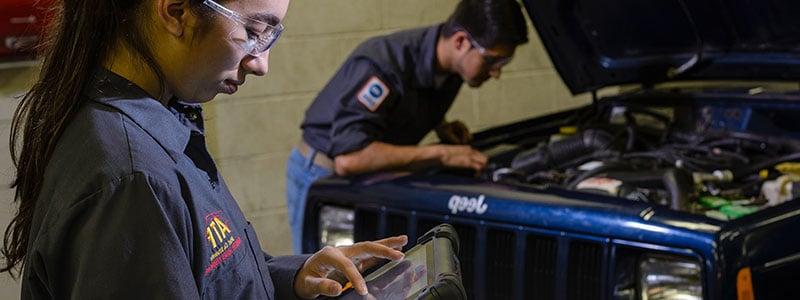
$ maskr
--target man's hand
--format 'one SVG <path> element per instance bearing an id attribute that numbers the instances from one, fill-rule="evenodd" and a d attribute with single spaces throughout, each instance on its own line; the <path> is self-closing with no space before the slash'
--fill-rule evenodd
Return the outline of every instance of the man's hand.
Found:
<path id="1" fill-rule="evenodd" d="M 330 279 L 331 275 L 336 276 L 340 273 L 350 281 L 358 294 L 365 296 L 368 292 L 366 284 L 360 272 L 372 267 L 382 259 L 394 260 L 403 258 L 403 253 L 399 251 L 408 241 L 408 237 L 403 235 L 372 242 L 360 242 L 351 246 L 339 247 L 326 247 L 313 255 L 308 259 L 298 273 L 294 283 L 294 290 L 299 298 L 312 299 L 321 295 L 328 296 L 338 296 L 342 291 L 342 284 L 336 280 Z"/>
<path id="2" fill-rule="evenodd" d="M 472 143 L 472 136 L 468 128 L 463 122 L 459 121 L 453 121 L 444 123 L 436 127 L 435 131 L 442 144 L 461 145 L 466 145 Z"/>
<path id="3" fill-rule="evenodd" d="M 439 145 L 435 145 L 438 151 L 441 165 L 448 167 L 461 168 L 467 168 L 479 171 L 485 167 L 488 159 L 484 154 L 468 146 Z"/>

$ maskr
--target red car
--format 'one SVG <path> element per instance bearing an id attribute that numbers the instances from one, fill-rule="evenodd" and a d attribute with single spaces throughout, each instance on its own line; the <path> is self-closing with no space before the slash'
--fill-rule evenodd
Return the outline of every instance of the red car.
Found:
<path id="1" fill-rule="evenodd" d="M 51 2 L 48 0 L 0 0 L 0 61 L 12 60 L 30 58 L 33 48 L 40 38 L 40 34 L 44 27 L 48 8 Z"/>

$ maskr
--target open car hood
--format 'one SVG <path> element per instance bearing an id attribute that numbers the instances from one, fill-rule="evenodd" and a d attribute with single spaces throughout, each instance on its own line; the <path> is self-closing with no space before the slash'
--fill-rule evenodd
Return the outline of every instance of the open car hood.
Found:
<path id="1" fill-rule="evenodd" d="M 794 0 L 590 0 L 522 0 L 555 66 L 568 88 L 575 94 L 614 85 L 634 83 L 653 84 L 671 80 L 705 80 L 709 79 L 756 80 L 800 80 L 800 1 Z"/>

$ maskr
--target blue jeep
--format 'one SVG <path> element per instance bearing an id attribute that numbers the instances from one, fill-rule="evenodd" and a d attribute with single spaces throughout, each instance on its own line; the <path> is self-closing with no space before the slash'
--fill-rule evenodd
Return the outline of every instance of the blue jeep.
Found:
<path id="1" fill-rule="evenodd" d="M 462 241 L 460 255 L 463 281 L 470 299 L 800 299 L 800 233 L 800 201 L 792 201 L 800 195 L 800 99 L 797 82 L 800 77 L 800 2 L 788 0 L 651 0 L 524 0 L 525 7 L 564 82 L 574 94 L 592 92 L 594 102 L 584 107 L 493 128 L 476 134 L 473 146 L 490 156 L 489 168 L 478 176 L 461 170 L 436 169 L 413 172 L 388 172 L 351 178 L 332 177 L 318 181 L 310 190 L 305 215 L 303 247 L 305 251 L 405 233 L 413 240 L 439 223 L 453 223 Z M 626 85 L 618 95 L 599 98 L 596 91 L 602 87 Z"/>

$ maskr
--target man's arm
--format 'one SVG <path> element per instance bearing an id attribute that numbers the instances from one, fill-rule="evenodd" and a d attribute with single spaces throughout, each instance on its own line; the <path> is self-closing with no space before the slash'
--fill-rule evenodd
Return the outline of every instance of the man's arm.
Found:
<path id="1" fill-rule="evenodd" d="M 379 142 L 372 142 L 366 147 L 360 150 L 336 156 L 334 160 L 335 166 L 335 171 L 338 175 L 345 176 L 391 169 L 411 169 L 436 165 L 458 168 L 468 168 L 480 171 L 485 165 L 488 159 L 482 153 L 468 146 L 437 145 L 415 146 L 400 146 Z"/>

